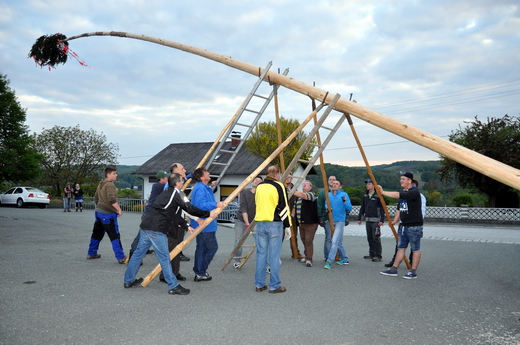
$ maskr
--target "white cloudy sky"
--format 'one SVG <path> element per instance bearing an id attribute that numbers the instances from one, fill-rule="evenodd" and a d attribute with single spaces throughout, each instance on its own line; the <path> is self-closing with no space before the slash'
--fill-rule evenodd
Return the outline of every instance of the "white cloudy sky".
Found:
<path id="1" fill-rule="evenodd" d="M 170 143 L 213 141 L 247 95 L 256 81 L 255 77 L 194 55 L 143 41 L 112 37 L 89 37 L 71 41 L 70 46 L 90 67 L 82 66 L 72 59 L 52 70 L 38 67 L 26 56 L 32 44 L 42 35 L 60 32 L 68 37 L 93 31 L 121 31 L 158 37 L 210 50 L 263 68 L 272 60 L 274 71 L 290 68 L 289 77 L 348 98 L 351 92 L 358 103 L 401 121 L 445 138 L 467 119 L 519 115 L 520 75 L 520 6 L 517 0 L 383 1 L 358 0 L 344 1 L 269 0 L 261 1 L 200 1 L 182 2 L 167 0 L 130 1 L 98 0 L 0 0 L 0 73 L 7 75 L 20 103 L 27 109 L 27 124 L 33 133 L 55 125 L 91 128 L 106 135 L 108 140 L 119 145 L 119 164 L 141 164 Z M 438 160 L 438 154 L 355 118 L 355 128 L 371 164 L 389 163 L 400 160 Z M 346 123 L 325 150 L 325 161 L 352 166 L 364 165 L 349 127 Z M 281 87 L 279 94 L 279 109 L 283 116 L 303 120 L 311 110 L 310 98 Z M 274 120 L 274 111 L 272 105 L 262 119 Z"/>

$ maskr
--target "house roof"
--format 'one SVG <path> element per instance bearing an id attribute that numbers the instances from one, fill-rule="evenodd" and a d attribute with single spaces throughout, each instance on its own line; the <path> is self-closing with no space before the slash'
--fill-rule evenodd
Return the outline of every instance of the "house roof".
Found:
<path id="1" fill-rule="evenodd" d="M 197 142 L 195 143 L 178 143 L 169 145 L 153 157 L 147 161 L 134 172 L 135 174 L 148 175 L 154 175 L 159 171 L 169 171 L 171 164 L 176 162 L 182 164 L 185 168 L 187 172 L 193 172 L 202 159 L 206 154 L 213 144 L 213 142 Z M 251 154 L 243 145 L 226 173 L 229 175 L 248 175 L 264 162 L 263 158 Z M 213 174 L 219 174 L 222 170 L 222 166 L 218 165 L 210 166 L 207 162 L 204 166 Z M 230 153 L 223 153 L 216 161 L 228 161 Z M 229 150 L 231 142 L 226 142 L 222 149 Z M 261 174 L 265 174 L 265 170 Z"/>

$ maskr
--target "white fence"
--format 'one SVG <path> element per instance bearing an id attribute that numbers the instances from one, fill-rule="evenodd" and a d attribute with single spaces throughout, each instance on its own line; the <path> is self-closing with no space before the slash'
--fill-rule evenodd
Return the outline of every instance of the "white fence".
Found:
<path id="1" fill-rule="evenodd" d="M 476 222 L 497 222 L 515 224 L 520 224 L 520 208 L 477 208 L 464 206 L 460 207 L 433 207 L 427 206 L 425 220 L 432 222 Z M 353 209 L 350 214 L 350 219 L 355 218 L 356 220 L 359 213 L 360 206 L 353 206 Z M 393 216 L 396 210 L 396 206 L 388 206 L 389 213 Z"/>

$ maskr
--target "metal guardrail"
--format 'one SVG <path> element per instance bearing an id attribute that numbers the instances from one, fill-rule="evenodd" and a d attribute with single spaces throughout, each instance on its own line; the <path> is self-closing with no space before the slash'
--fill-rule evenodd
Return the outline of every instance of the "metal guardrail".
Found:
<path id="1" fill-rule="evenodd" d="M 459 207 L 439 207 L 427 206 L 426 211 L 426 221 L 435 222 L 461 222 L 465 221 L 480 222 L 497 222 L 516 224 L 520 224 L 520 208 L 479 208 L 463 206 Z M 119 198 L 119 202 L 120 206 L 124 212 L 135 212 L 142 213 L 147 203 L 147 199 L 135 199 Z M 92 197 L 83 197 L 83 209 L 94 209 L 95 205 Z M 50 208 L 63 208 L 63 204 L 62 197 L 51 199 Z M 349 216 L 351 220 L 356 219 L 361 206 L 354 206 Z M 388 206 L 389 213 L 393 216 L 396 210 L 396 206 Z M 72 198 L 72 210 L 75 206 L 74 201 Z"/>
<path id="2" fill-rule="evenodd" d="M 498 221 L 503 223 L 520 224 L 520 208 L 478 208 L 465 206 L 457 207 L 441 207 L 427 206 L 425 220 L 433 222 L 437 221 L 452 222 L 461 222 L 465 221 L 482 222 L 494 222 Z M 359 214 L 360 206 L 353 206 L 350 216 L 351 219 L 357 219 L 357 215 Z M 394 215 L 396 210 L 396 206 L 388 206 L 389 214 Z"/>

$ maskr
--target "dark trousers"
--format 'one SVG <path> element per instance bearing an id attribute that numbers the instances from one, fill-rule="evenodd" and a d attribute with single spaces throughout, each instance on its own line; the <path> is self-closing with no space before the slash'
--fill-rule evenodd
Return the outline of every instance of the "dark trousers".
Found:
<path id="1" fill-rule="evenodd" d="M 177 232 L 172 234 L 170 231 L 167 235 L 168 241 L 168 249 L 170 253 L 178 244 L 182 242 L 184 238 L 185 230 L 182 228 L 178 227 Z M 180 253 L 174 257 L 171 261 L 172 270 L 175 276 L 179 275 L 180 265 Z M 162 280 L 164 276 L 162 272 L 161 271 L 160 278 Z"/>
<path id="2" fill-rule="evenodd" d="M 121 243 L 119 229 L 117 219 L 117 213 L 108 214 L 104 214 L 99 212 L 95 212 L 95 221 L 91 237 L 88 251 L 88 255 L 91 256 L 96 255 L 98 251 L 100 243 L 106 233 L 110 239 L 113 251 L 117 260 L 121 260 L 125 257 Z"/>
<path id="3" fill-rule="evenodd" d="M 380 228 L 377 222 L 368 222 L 367 220 L 366 225 L 367 240 L 369 245 L 369 256 L 377 258 L 382 258 L 382 248 L 380 234 Z"/>

